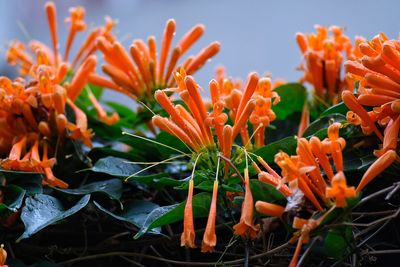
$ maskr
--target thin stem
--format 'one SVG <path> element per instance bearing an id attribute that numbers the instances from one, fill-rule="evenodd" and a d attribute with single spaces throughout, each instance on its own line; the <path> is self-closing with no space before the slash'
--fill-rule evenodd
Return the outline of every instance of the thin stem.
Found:
<path id="1" fill-rule="evenodd" d="M 116 256 L 139 257 L 155 260 L 162 262 L 169 263 L 177 265 L 190 266 L 215 266 L 219 262 L 194 262 L 178 261 L 150 255 L 140 253 L 119 251 L 114 251 L 116 252 L 111 252 L 107 253 L 91 255 L 82 257 L 80 257 L 57 263 L 62 266 L 71 264 L 82 261 L 103 258 Z M 265 252 L 255 255 L 249 257 L 249 261 L 265 257 L 270 256 L 283 249 L 287 247 L 290 243 L 285 243 L 269 251 Z M 226 261 L 223 263 L 228 266 L 228 265 L 239 264 L 245 262 L 245 258 L 239 258 L 241 259 Z"/>
<path id="2" fill-rule="evenodd" d="M 125 182 L 135 176 L 136 176 L 141 173 L 149 169 L 161 164 L 168 162 L 177 158 L 180 158 L 186 156 L 184 155 L 179 155 L 174 157 L 158 162 L 157 163 L 142 169 L 139 171 L 129 176 L 124 180 Z"/>
<path id="3" fill-rule="evenodd" d="M 126 132 L 122 132 L 123 135 L 127 135 L 141 139 L 149 142 L 154 143 L 158 145 L 163 146 L 170 149 L 175 151 L 183 155 L 190 157 L 190 155 L 180 150 L 175 148 L 159 142 L 154 140 L 137 135 L 130 133 Z"/>
<path id="4" fill-rule="evenodd" d="M 244 184 L 244 180 L 245 181 L 243 177 L 240 173 L 238 169 L 236 167 L 230 160 L 231 159 L 226 158 L 226 157 L 219 153 L 218 156 L 219 157 L 222 159 L 232 167 L 236 173 L 241 179 Z"/>

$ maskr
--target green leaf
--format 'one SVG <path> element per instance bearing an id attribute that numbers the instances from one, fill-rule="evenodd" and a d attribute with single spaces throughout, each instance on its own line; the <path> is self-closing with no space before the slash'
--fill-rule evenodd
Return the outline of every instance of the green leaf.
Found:
<path id="1" fill-rule="evenodd" d="M 88 108 L 93 106 L 91 100 L 90 102 L 88 91 L 87 89 L 91 90 L 91 91 L 96 98 L 96 99 L 100 100 L 103 90 L 102 88 L 95 85 L 89 84 L 84 88 L 78 97 L 76 101 L 76 103 L 80 109 L 81 109 L 87 113 L 88 109 Z"/>
<path id="2" fill-rule="evenodd" d="M 119 103 L 110 101 L 106 101 L 105 103 L 120 115 L 121 118 L 135 118 L 137 115 L 133 110 L 132 108 Z"/>
<path id="3" fill-rule="evenodd" d="M 294 136 L 290 136 L 269 144 L 256 150 L 254 153 L 259 156 L 263 158 L 267 163 L 273 163 L 274 161 L 274 157 L 278 152 L 283 151 L 289 154 L 290 155 L 295 154 L 296 149 L 297 145 L 297 141 L 295 137 Z"/>
<path id="4" fill-rule="evenodd" d="M 65 209 L 62 203 L 57 199 L 51 196 L 42 194 L 38 194 L 34 196 L 26 198 L 25 205 L 22 210 L 21 215 L 21 219 L 25 226 L 25 230 L 23 234 L 19 237 L 17 241 L 27 238 L 48 226 L 66 218 L 74 214 L 83 208 L 87 205 L 90 199 L 90 195 L 86 195 L 79 200 L 75 205 L 68 209 Z"/>
<path id="5" fill-rule="evenodd" d="M 277 204 L 283 206 L 285 206 L 287 201 L 286 197 L 274 187 L 273 186 L 260 181 L 255 179 L 251 179 L 250 182 L 250 186 L 252 194 L 254 199 L 254 203 L 257 201 L 263 201 Z"/>
<path id="6" fill-rule="evenodd" d="M 17 211 L 22 205 L 23 201 L 26 191 L 20 187 L 15 185 L 10 185 L 6 186 L 0 186 L 0 190 L 4 195 L 4 202 L 0 204 L 0 214 L 7 210 L 13 212 L 17 212 Z"/>
<path id="7" fill-rule="evenodd" d="M 114 199 L 119 200 L 122 194 L 123 184 L 122 186 L 122 181 L 119 179 L 109 179 L 111 180 L 106 180 L 87 184 L 75 189 L 70 189 L 52 188 L 55 190 L 69 194 L 74 195 L 85 195 L 95 193 L 102 193 L 107 195 L 111 198 Z"/>
<path id="8" fill-rule="evenodd" d="M 338 228 L 330 229 L 327 234 L 324 241 L 324 251 L 327 256 L 332 257 L 336 259 L 341 259 L 344 255 L 352 237 L 352 232 L 351 227 L 340 227 L 342 228 Z"/>
<path id="9" fill-rule="evenodd" d="M 343 103 L 345 102 L 341 102 L 337 104 L 326 109 L 320 116 L 320 117 L 324 117 L 331 114 L 341 114 L 345 116 L 349 110 L 345 104 Z"/>
<path id="10" fill-rule="evenodd" d="M 337 113 L 333 113 L 335 114 L 330 114 L 324 117 L 322 117 L 312 122 L 307 128 L 304 132 L 303 136 L 309 136 L 316 135 L 320 130 L 327 129 L 329 126 L 331 122 L 339 122 L 346 121 L 346 117 L 344 115 Z"/>
<path id="11" fill-rule="evenodd" d="M 183 220 L 184 210 L 186 203 L 186 201 L 178 204 L 156 208 L 149 214 L 138 233 L 134 237 L 135 239 L 139 238 L 150 230 L 159 227 Z M 200 193 L 194 196 L 192 201 L 193 209 L 193 215 L 195 218 L 208 217 L 209 209 L 211 201 L 211 194 L 203 192 L 205 193 Z"/>
<path id="12" fill-rule="evenodd" d="M 7 181 L 7 184 L 12 185 L 10 184 L 16 185 L 25 190 L 27 195 L 39 194 L 43 192 L 42 182 L 43 178 L 42 174 L 38 173 L 24 172 L 20 171 L 16 171 L 6 170 L 0 169 L 0 171 Z"/>
<path id="13" fill-rule="evenodd" d="M 180 140 L 174 136 L 171 135 L 165 132 L 160 132 L 156 137 L 156 141 L 160 143 L 165 144 L 172 147 L 180 150 L 186 153 L 187 153 L 191 154 L 187 146 Z M 176 151 L 173 150 L 167 147 L 161 146 L 157 146 L 157 148 L 162 158 L 167 158 L 171 156 L 172 154 L 176 154 Z"/>
<path id="14" fill-rule="evenodd" d="M 137 165 L 128 163 L 129 162 L 125 159 L 118 158 L 116 157 L 108 156 L 108 157 L 98 160 L 95 164 L 91 169 L 94 172 L 98 172 L 107 174 L 113 176 L 123 178 L 125 178 L 131 175 L 140 170 L 140 169 Z"/>
<path id="15" fill-rule="evenodd" d="M 94 204 L 102 211 L 106 213 L 116 219 L 130 223 L 140 228 L 144 223 L 146 219 L 151 212 L 159 207 L 159 205 L 148 201 L 140 200 L 131 200 L 123 205 L 123 211 L 118 211 L 112 212 L 105 208 L 95 201 L 94 200 Z M 161 229 L 153 229 L 149 232 L 155 234 L 160 234 Z"/>
<path id="16" fill-rule="evenodd" d="M 295 112 L 301 112 L 307 97 L 307 92 L 306 88 L 302 85 L 298 83 L 289 83 L 278 87 L 273 91 L 277 92 L 280 97 L 280 101 L 277 105 L 272 108 L 276 115 L 278 120 L 283 120 L 287 117 Z"/>

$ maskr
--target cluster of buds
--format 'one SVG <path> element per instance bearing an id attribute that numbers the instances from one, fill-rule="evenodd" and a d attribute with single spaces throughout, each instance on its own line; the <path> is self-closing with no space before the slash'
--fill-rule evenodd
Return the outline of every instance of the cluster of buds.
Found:
<path id="1" fill-rule="evenodd" d="M 154 90 L 168 88 L 176 85 L 172 75 L 176 68 L 179 61 L 182 57 L 198 40 L 204 34 L 204 26 L 200 24 L 196 25 L 181 38 L 175 47 L 171 50 L 171 46 L 175 31 L 176 25 L 175 20 L 171 19 L 167 21 L 164 31 L 159 56 L 157 60 L 157 48 L 155 36 L 149 36 L 147 43 L 140 39 L 134 40 L 129 49 L 129 54 L 118 41 L 112 40 L 103 37 L 97 38 L 97 46 L 101 51 L 104 56 L 105 63 L 102 67 L 103 72 L 112 79 L 111 80 L 103 77 L 97 74 L 90 75 L 90 81 L 94 84 L 121 92 L 136 100 L 147 102 L 152 102 Z M 199 69 L 220 50 L 220 44 L 217 42 L 213 42 L 203 49 L 197 55 L 188 57 L 181 63 L 181 67 L 186 73 L 191 74 L 195 73 Z"/>
<path id="2" fill-rule="evenodd" d="M 65 51 L 62 57 L 59 49 L 56 8 L 53 2 L 48 2 L 45 6 L 45 10 L 48 22 L 52 44 L 51 48 L 37 40 L 31 41 L 27 47 L 20 41 L 12 41 L 6 55 L 8 63 L 19 67 L 19 72 L 22 77 L 29 76 L 36 78 L 36 69 L 43 68 L 42 65 L 47 66 L 56 77 L 55 80 L 66 89 L 69 100 L 73 102 L 76 100 L 84 88 L 86 89 L 100 120 L 109 125 L 117 122 L 119 118 L 117 113 L 108 116 L 95 97 L 89 87 L 85 86 L 89 80 L 89 74 L 94 72 L 96 67 L 96 58 L 93 54 L 97 51 L 96 39 L 101 38 L 108 40 L 115 40 L 110 30 L 114 27 L 114 22 L 110 18 L 106 17 L 106 22 L 104 26 L 95 28 L 89 32 L 87 37 L 80 47 L 72 61 L 69 61 L 69 56 L 76 34 L 86 30 L 86 25 L 84 21 L 85 13 L 85 9 L 81 6 L 70 8 L 70 16 L 65 20 L 69 25 L 69 32 L 65 47 Z M 73 74 L 70 83 L 66 82 L 69 77 L 69 73 Z"/>
<path id="3" fill-rule="evenodd" d="M 343 32 L 343 28 L 336 26 L 331 26 L 329 29 L 319 25 L 315 25 L 316 33 L 309 34 L 297 33 L 296 38 L 297 43 L 304 58 L 305 64 L 300 65 L 300 69 L 305 72 L 300 82 L 306 82 L 312 85 L 318 98 L 333 104 L 337 103 L 340 98 L 341 91 L 346 88 L 352 88 L 352 84 L 348 83 L 347 79 L 341 77 L 341 70 L 344 57 L 351 58 L 355 58 L 359 57 L 360 53 L 358 49 L 354 49 L 349 38 Z M 357 37 L 355 42 L 357 47 L 358 43 L 362 42 L 363 38 Z"/>
<path id="4" fill-rule="evenodd" d="M 400 126 L 400 41 L 396 40 L 390 40 L 382 33 L 368 42 L 363 42 L 359 44 L 359 50 L 363 56 L 357 59 L 350 60 L 345 63 L 345 69 L 347 74 L 354 82 L 358 82 L 358 88 L 355 96 L 351 91 L 343 92 L 342 97 L 345 104 L 350 110 L 347 114 L 347 118 L 350 123 L 360 126 L 364 134 L 374 134 L 379 138 L 382 143 L 380 149 L 375 150 L 374 154 L 378 159 L 365 174 L 357 190 L 360 190 L 368 184 L 376 174 L 381 172 L 388 167 L 396 160 L 400 162 L 400 159 L 396 152 L 398 145 L 398 138 Z"/>

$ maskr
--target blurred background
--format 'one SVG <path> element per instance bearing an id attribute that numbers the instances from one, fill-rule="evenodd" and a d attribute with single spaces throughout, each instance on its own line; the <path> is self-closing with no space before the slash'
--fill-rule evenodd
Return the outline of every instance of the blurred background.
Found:
<path id="1" fill-rule="evenodd" d="M 146 38 L 153 34 L 160 41 L 166 20 L 173 17 L 177 20 L 176 41 L 196 23 L 202 23 L 207 27 L 204 35 L 188 54 L 194 54 L 209 43 L 215 40 L 221 41 L 222 48 L 219 54 L 196 74 L 196 79 L 204 88 L 213 76 L 215 67 L 223 63 L 230 76 L 245 78 L 249 71 L 270 72 L 273 78 L 283 78 L 289 81 L 296 81 L 302 75 L 296 68 L 301 60 L 301 56 L 294 38 L 296 32 L 313 32 L 315 23 L 327 26 L 334 24 L 345 27 L 347 35 L 352 38 L 357 34 L 369 38 L 382 31 L 392 38 L 397 38 L 400 27 L 398 13 L 400 2 L 393 0 L 386 1 L 366 0 L 351 1 L 347 0 L 327 1 L 310 0 L 300 1 L 268 1 L 204 0 L 200 1 L 176 0 L 78 0 L 56 1 L 60 43 L 63 48 L 67 32 L 63 22 L 70 6 L 83 5 L 86 10 L 86 21 L 89 27 L 103 25 L 105 14 L 120 21 L 114 32 L 126 47 L 136 38 Z M 0 55 L 0 74 L 15 77 L 16 72 L 6 64 L 4 59 L 7 45 L 10 40 L 17 39 L 27 42 L 33 38 L 50 45 L 50 38 L 43 6 L 46 1 L 42 0 L 29 1 L 23 0 L 1 1 L 0 16 L 0 40 L 1 44 Z M 77 46 L 84 36 L 79 35 L 75 43 Z M 108 93 L 106 97 L 117 98 L 121 96 Z M 119 101 L 127 102 L 126 98 Z"/>

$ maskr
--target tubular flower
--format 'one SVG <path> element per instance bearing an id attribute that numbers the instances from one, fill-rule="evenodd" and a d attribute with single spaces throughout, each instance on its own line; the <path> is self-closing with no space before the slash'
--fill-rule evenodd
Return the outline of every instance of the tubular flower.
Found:
<path id="1" fill-rule="evenodd" d="M 4 246 L 2 243 L 0 246 L 0 267 L 7 267 L 9 266 L 5 264 L 7 257 L 7 253 L 5 249 L 4 250 Z"/>
<path id="2" fill-rule="evenodd" d="M 261 214 L 268 216 L 279 217 L 284 213 L 285 209 L 285 207 L 271 203 L 266 202 L 262 201 L 257 201 L 255 205 L 256 211 Z"/>
<path id="3" fill-rule="evenodd" d="M 218 189 L 218 180 L 214 181 L 212 199 L 209 214 L 206 228 L 204 234 L 201 249 L 202 252 L 212 252 L 216 244 L 217 239 L 216 236 L 215 230 L 216 212 L 217 199 Z"/>
<path id="4" fill-rule="evenodd" d="M 395 157 L 397 161 L 400 161 L 398 156 L 395 152 L 398 146 L 398 142 L 400 123 L 400 50 L 400 41 L 396 40 L 390 40 L 382 33 L 368 42 L 361 42 L 358 47 L 363 58 L 347 61 L 345 64 L 346 73 L 351 76 L 353 81 L 358 83 L 358 87 L 356 96 L 349 92 L 343 92 L 343 101 L 350 110 L 347 114 L 347 118 L 349 122 L 355 125 L 360 125 L 364 134 L 368 134 L 375 133 L 382 142 L 381 149 L 373 151 L 377 157 L 383 157 L 378 164 L 374 166 L 374 177 L 388 167 Z M 360 189 L 366 185 L 365 181 L 369 182 L 372 178 L 364 180 Z M 377 126 L 384 129 L 383 134 Z M 395 153 L 387 153 L 392 150 Z M 367 107 L 371 111 L 366 111 Z"/>
<path id="5" fill-rule="evenodd" d="M 241 236 L 244 238 L 256 239 L 255 238 L 260 228 L 260 225 L 254 225 L 253 221 L 253 217 L 254 205 L 252 193 L 251 192 L 248 170 L 247 167 L 244 171 L 245 177 L 245 194 L 244 199 L 241 210 L 241 217 L 239 223 L 233 226 L 234 234 Z"/>
<path id="6" fill-rule="evenodd" d="M 159 54 L 159 58 L 157 58 L 157 47 L 154 35 L 149 37 L 147 43 L 140 39 L 134 40 L 127 52 L 118 41 L 112 40 L 102 37 L 97 38 L 97 46 L 101 51 L 104 56 L 106 64 L 101 67 L 103 71 L 111 80 L 95 74 L 90 75 L 90 81 L 95 84 L 113 89 L 129 96 L 134 99 L 146 102 L 152 102 L 152 96 L 154 91 L 175 86 L 176 84 L 172 76 L 180 59 L 198 40 L 204 34 L 204 26 L 201 24 L 196 25 L 182 37 L 171 51 L 172 42 L 175 32 L 176 25 L 175 20 L 171 19 L 167 21 L 164 31 Z M 203 49 L 197 55 L 188 57 L 180 64 L 187 74 L 193 74 L 199 69 L 220 50 L 220 44 L 217 42 L 213 42 Z"/>
<path id="7" fill-rule="evenodd" d="M 305 72 L 300 82 L 306 82 L 313 85 L 314 90 L 317 97 L 333 104 L 337 103 L 340 98 L 341 91 L 346 88 L 347 84 L 346 80 L 340 77 L 342 63 L 344 57 L 351 58 L 357 58 L 359 55 L 359 51 L 354 49 L 349 38 L 343 32 L 343 28 L 336 26 L 332 26 L 328 28 L 318 25 L 315 26 L 316 33 L 307 34 L 299 33 L 296 34 L 296 40 L 300 50 L 304 58 L 305 64 L 300 65 L 300 69 Z M 358 37 L 356 43 L 360 42 L 361 38 Z"/>
<path id="8" fill-rule="evenodd" d="M 59 50 L 56 7 L 53 2 L 46 2 L 45 8 L 52 44 L 51 48 L 38 41 L 34 40 L 29 43 L 27 49 L 24 44 L 19 41 L 13 41 L 10 45 L 6 55 L 8 64 L 19 66 L 20 71 L 20 75 L 25 76 L 29 75 L 35 78 L 36 70 L 45 66 L 53 70 L 54 80 L 58 85 L 64 87 L 67 92 L 68 99 L 75 101 L 87 84 L 89 75 L 95 71 L 96 61 L 94 54 L 97 50 L 96 39 L 100 37 L 110 40 L 114 39 L 111 30 L 115 23 L 110 18 L 106 18 L 106 22 L 105 26 L 91 30 L 72 61 L 69 61 L 69 56 L 76 34 L 86 30 L 86 25 L 84 21 L 85 13 L 85 9 L 79 6 L 70 8 L 70 16 L 64 21 L 69 24 L 69 32 L 65 47 L 64 55 L 62 56 Z M 94 107 L 99 115 L 99 119 L 108 124 L 116 123 L 119 119 L 116 113 L 109 117 L 94 97 L 90 97 Z M 73 73 L 72 78 L 69 77 L 68 72 Z M 90 89 L 86 86 L 86 90 L 90 93 Z M 65 81 L 70 79 L 70 83 Z"/>
<path id="9" fill-rule="evenodd" d="M 194 182 L 192 178 L 189 182 L 189 187 L 188 196 L 185 207 L 184 212 L 184 228 L 183 232 L 181 236 L 181 246 L 189 247 L 191 248 L 195 248 L 195 233 L 194 228 L 193 211 L 192 202 L 193 196 Z"/>

